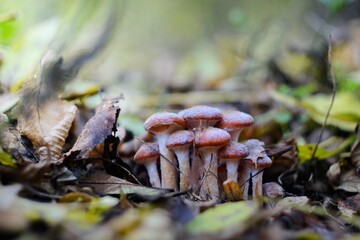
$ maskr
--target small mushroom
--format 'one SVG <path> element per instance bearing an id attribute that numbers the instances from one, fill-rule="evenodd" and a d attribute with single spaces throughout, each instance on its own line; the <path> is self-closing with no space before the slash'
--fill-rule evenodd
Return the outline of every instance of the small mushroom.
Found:
<path id="1" fill-rule="evenodd" d="M 231 141 L 239 142 L 238 141 L 238 139 L 241 132 L 244 128 L 251 126 L 254 122 L 254 118 L 250 115 L 246 113 L 239 111 L 229 111 L 223 113 L 223 117 L 215 126 L 219 128 L 223 129 L 229 132 L 231 136 Z"/>
<path id="2" fill-rule="evenodd" d="M 218 167 L 217 150 L 221 147 L 229 143 L 231 138 L 229 133 L 221 129 L 217 128 L 210 127 L 201 131 L 197 131 L 195 134 L 195 146 L 199 151 L 202 155 L 204 163 L 204 167 L 203 169 L 205 173 L 203 185 L 202 184 L 200 192 L 202 196 L 203 195 L 209 194 L 210 198 L 219 197 L 218 175 L 217 172 Z"/>
<path id="3" fill-rule="evenodd" d="M 151 185 L 154 187 L 160 188 L 161 187 L 160 182 L 159 175 L 156 162 L 159 157 L 160 157 L 159 150 L 157 143 L 144 143 L 138 150 L 134 156 L 134 162 L 138 164 L 142 164 L 146 167 Z"/>
<path id="4" fill-rule="evenodd" d="M 218 157 L 220 161 L 226 163 L 227 173 L 227 180 L 223 182 L 223 186 L 225 194 L 227 198 L 233 201 L 240 200 L 241 198 L 241 192 L 240 187 L 238 183 L 238 170 L 239 162 L 243 160 L 248 154 L 248 150 L 243 144 L 235 142 L 231 142 L 218 150 Z"/>
<path id="5" fill-rule="evenodd" d="M 179 117 L 177 114 L 169 112 L 160 112 L 152 115 L 145 121 L 144 126 L 145 130 L 152 133 L 156 136 L 159 146 L 160 156 L 161 178 L 161 187 L 171 189 L 176 189 L 176 179 L 175 162 L 174 156 L 170 150 L 166 146 L 166 142 L 168 137 L 172 132 L 180 129 L 184 127 L 185 123 L 183 118 Z"/>
<path id="6" fill-rule="evenodd" d="M 253 200 L 257 200 L 261 198 L 262 196 L 262 182 L 263 170 L 268 167 L 271 166 L 272 162 L 270 158 L 266 155 L 265 149 L 263 147 L 264 143 L 256 139 L 249 139 L 251 140 L 247 140 L 244 144 L 248 148 L 249 154 L 244 160 L 244 164 L 249 166 L 251 178 L 252 178 L 252 188 Z"/>
<path id="7" fill-rule="evenodd" d="M 167 148 L 172 150 L 175 154 L 177 158 L 179 164 L 180 174 L 180 191 L 186 190 L 189 189 L 190 185 L 190 162 L 189 158 L 190 152 L 190 147 L 192 144 L 194 140 L 194 135 L 192 131 L 184 130 L 179 130 L 179 131 L 172 133 L 168 138 L 166 144 Z"/>
<path id="8" fill-rule="evenodd" d="M 238 170 L 239 162 L 245 158 L 248 154 L 248 150 L 244 144 L 234 142 L 230 142 L 230 143 L 222 147 L 218 150 L 218 154 L 219 160 L 226 163 L 227 171 L 227 180 L 231 179 L 237 181 L 238 175 Z"/>

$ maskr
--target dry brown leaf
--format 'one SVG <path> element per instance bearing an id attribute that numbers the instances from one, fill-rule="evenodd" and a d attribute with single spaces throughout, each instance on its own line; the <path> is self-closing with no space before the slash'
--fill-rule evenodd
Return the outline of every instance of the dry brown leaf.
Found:
<path id="1" fill-rule="evenodd" d="M 68 153 L 67 156 L 73 155 L 77 156 L 78 154 L 86 152 L 92 149 L 97 145 L 105 141 L 106 138 L 116 132 L 116 123 L 120 110 L 118 103 L 124 97 L 120 96 L 110 100 L 104 100 L 97 108 L 96 114 L 86 123 L 80 135 L 72 148 Z"/>
<path id="2" fill-rule="evenodd" d="M 76 114 L 77 108 L 76 106 L 61 100 L 56 100 L 54 101 L 49 101 L 40 105 L 38 109 L 34 109 L 30 116 L 26 116 L 21 114 L 19 115 L 17 128 L 21 134 L 29 139 L 39 155 L 40 160 L 44 161 L 50 159 L 54 164 L 60 161 L 62 153 L 62 148 Z"/>
<path id="3" fill-rule="evenodd" d="M 340 177 L 339 186 L 336 187 L 336 189 L 340 189 L 348 192 L 352 192 L 356 193 L 360 192 L 360 176 L 357 174 L 355 169 L 353 169 L 351 170 L 341 174 Z"/>
<path id="4" fill-rule="evenodd" d="M 360 194 L 357 194 L 353 196 L 348 198 L 344 201 L 339 201 L 338 205 L 341 212 L 346 216 L 348 216 L 349 213 L 360 213 Z"/>
<path id="5" fill-rule="evenodd" d="M 100 171 L 93 172 L 89 172 L 81 177 L 79 179 L 79 187 L 89 187 L 93 189 L 95 193 L 102 195 L 107 194 L 133 194 L 133 193 L 145 195 L 157 195 L 166 193 L 168 191 L 159 189 L 151 188 L 132 183 L 123 179 L 117 178 Z"/>

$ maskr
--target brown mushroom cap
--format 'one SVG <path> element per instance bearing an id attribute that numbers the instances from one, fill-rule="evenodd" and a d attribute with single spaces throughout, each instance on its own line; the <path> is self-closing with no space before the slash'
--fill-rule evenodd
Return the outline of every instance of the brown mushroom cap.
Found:
<path id="1" fill-rule="evenodd" d="M 201 122 L 205 122 L 206 127 L 211 125 L 212 126 L 222 119 L 223 115 L 221 111 L 217 108 L 212 107 L 204 105 L 197 105 L 179 112 L 179 116 L 183 117 L 185 121 L 186 125 L 192 128 L 199 127 L 201 124 Z"/>
<path id="2" fill-rule="evenodd" d="M 157 158 L 160 156 L 159 152 L 159 148 L 157 143 L 144 143 L 138 150 L 134 156 L 134 161 L 138 164 L 144 164 L 148 162 L 150 160 L 154 160 L 152 159 Z"/>
<path id="3" fill-rule="evenodd" d="M 182 127 L 186 125 L 183 118 L 179 117 L 176 113 L 166 112 L 159 112 L 152 115 L 145 121 L 144 126 L 145 130 L 152 133 L 157 134 L 164 132 L 165 132 L 172 126 Z"/>
<path id="4" fill-rule="evenodd" d="M 194 140 L 194 136 L 192 131 L 184 130 L 179 130 L 179 131 L 172 133 L 168 138 L 166 143 L 166 147 L 173 150 L 174 149 L 178 147 L 187 146 L 191 145 Z"/>
<path id="5" fill-rule="evenodd" d="M 225 112 L 222 119 L 216 124 L 216 127 L 223 129 L 227 131 L 232 131 L 240 129 L 251 126 L 254 122 L 254 118 L 250 115 L 246 113 L 239 111 L 228 111 L 230 112 Z"/>
<path id="6" fill-rule="evenodd" d="M 218 155 L 219 159 L 225 160 L 225 158 L 228 162 L 229 160 L 238 161 L 242 159 L 248 155 L 248 150 L 244 144 L 233 142 L 231 142 L 226 145 L 222 147 L 218 150 Z"/>
<path id="7" fill-rule="evenodd" d="M 198 149 L 202 148 L 211 147 L 220 147 L 230 142 L 231 137 L 229 133 L 224 130 L 218 128 L 210 127 L 209 128 L 196 132 L 195 137 L 195 145 Z"/>

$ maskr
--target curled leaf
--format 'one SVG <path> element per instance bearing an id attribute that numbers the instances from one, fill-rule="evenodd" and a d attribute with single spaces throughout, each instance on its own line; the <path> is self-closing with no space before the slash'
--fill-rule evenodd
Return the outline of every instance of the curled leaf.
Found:
<path id="1" fill-rule="evenodd" d="M 327 122 L 328 126 L 329 125 L 335 126 L 343 130 L 348 131 L 353 131 L 356 125 L 360 120 L 360 100 L 353 94 L 349 92 L 341 92 L 337 94 Z M 331 101 L 331 95 L 325 95 L 319 94 L 309 97 L 305 98 L 299 102 L 301 106 L 305 109 L 313 120 L 320 124 L 323 124 Z"/>
<path id="2" fill-rule="evenodd" d="M 97 112 L 85 125 L 77 140 L 71 150 L 69 151 L 68 156 L 73 154 L 76 155 L 83 153 L 90 150 L 100 143 L 104 142 L 106 138 L 116 132 L 116 123 L 120 110 L 118 106 L 119 101 L 124 98 L 121 96 L 110 100 L 106 100 L 101 103 L 97 108 Z"/>

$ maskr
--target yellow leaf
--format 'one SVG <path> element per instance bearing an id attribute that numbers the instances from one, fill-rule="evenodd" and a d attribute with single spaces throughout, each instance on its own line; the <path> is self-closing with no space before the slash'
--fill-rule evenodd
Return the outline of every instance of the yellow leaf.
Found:
<path id="1" fill-rule="evenodd" d="M 343 130 L 350 131 L 354 131 L 356 125 L 360 120 L 360 101 L 354 94 L 347 92 L 341 92 L 336 95 L 333 106 L 326 124 L 330 125 L 335 126 Z M 308 113 L 311 118 L 319 124 L 323 124 L 328 110 L 331 102 L 331 95 L 318 94 L 311 96 L 307 97 L 299 101 L 299 103 Z"/>
<path id="2" fill-rule="evenodd" d="M 13 167 L 17 167 L 15 163 L 13 158 L 7 153 L 5 152 L 0 152 L 0 164 L 4 165 L 5 166 Z"/>

